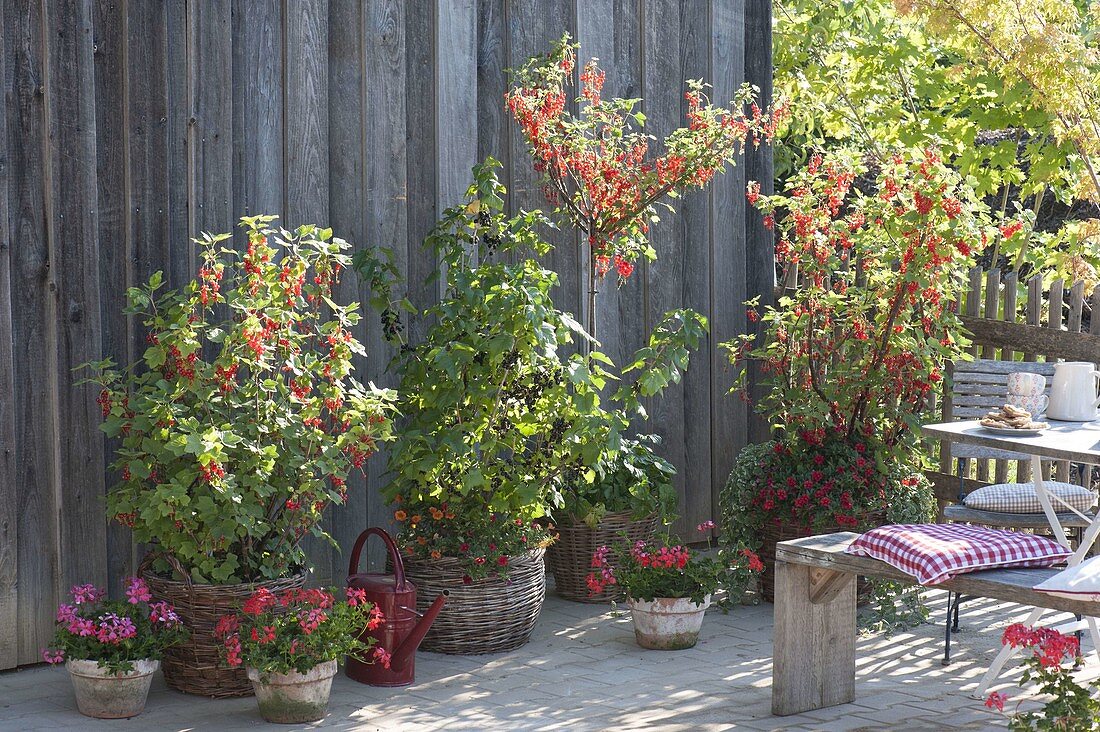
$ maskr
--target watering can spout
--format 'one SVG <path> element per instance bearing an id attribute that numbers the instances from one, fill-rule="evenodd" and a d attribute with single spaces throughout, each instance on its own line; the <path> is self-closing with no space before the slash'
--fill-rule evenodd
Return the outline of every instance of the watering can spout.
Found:
<path id="1" fill-rule="evenodd" d="M 441 610 L 446 600 L 446 593 L 439 595 L 428 609 L 420 618 L 409 634 L 397 649 L 392 652 L 391 668 L 397 671 L 401 671 L 414 655 L 429 629 Z"/>

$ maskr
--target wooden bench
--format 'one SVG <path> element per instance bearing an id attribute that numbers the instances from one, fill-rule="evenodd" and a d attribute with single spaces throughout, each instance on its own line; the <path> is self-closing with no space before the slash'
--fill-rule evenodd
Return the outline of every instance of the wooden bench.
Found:
<path id="1" fill-rule="evenodd" d="M 854 577 L 860 575 L 916 584 L 913 577 L 879 560 L 846 554 L 845 549 L 858 535 L 849 531 L 781 542 L 776 547 L 772 713 L 781 716 L 852 702 L 855 698 L 856 598 Z M 1087 616 L 1100 615 L 1100 603 L 1056 597 L 1034 591 L 1033 587 L 1061 570 L 1051 569 L 997 569 L 964 574 L 935 586 L 971 597 L 982 597 Z"/>

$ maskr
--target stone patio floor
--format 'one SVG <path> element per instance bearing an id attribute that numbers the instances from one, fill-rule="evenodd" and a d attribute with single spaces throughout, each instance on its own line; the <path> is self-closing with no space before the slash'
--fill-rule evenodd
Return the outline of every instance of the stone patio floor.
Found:
<path id="1" fill-rule="evenodd" d="M 1001 628 L 1026 614 L 1022 607 L 978 599 L 965 605 L 952 666 L 942 667 L 942 625 L 936 621 L 906 632 L 862 637 L 857 648 L 857 702 L 781 719 L 770 715 L 771 605 L 741 606 L 727 615 L 711 610 L 697 648 L 676 652 L 644 651 L 635 645 L 628 615 L 616 617 L 605 607 L 572 603 L 550 596 L 530 644 L 520 650 L 495 656 L 455 657 L 423 652 L 417 655 L 417 683 L 399 690 L 362 686 L 341 675 L 336 678 L 328 718 L 307 728 L 342 730 L 821 730 L 979 730 L 1003 728 L 1006 721 L 967 695 L 997 651 Z M 170 730 L 175 732 L 210 730 L 295 729 L 291 726 L 267 725 L 258 717 L 252 698 L 217 701 L 187 696 L 167 689 L 158 674 L 144 714 L 128 721 L 104 722 L 83 717 L 76 712 L 67 673 L 62 669 L 37 667 L 0 674 L 0 730 Z M 942 619 L 946 592 L 931 592 L 933 619 Z M 1016 697 L 1029 697 L 1013 684 L 1019 673 L 1011 673 L 998 688 Z M 1082 674 L 1095 677 L 1099 666 L 1093 655 Z"/>

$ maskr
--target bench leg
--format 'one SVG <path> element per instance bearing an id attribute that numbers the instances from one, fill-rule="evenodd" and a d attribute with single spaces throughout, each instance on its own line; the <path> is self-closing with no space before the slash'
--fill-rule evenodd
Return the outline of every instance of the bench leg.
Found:
<path id="1" fill-rule="evenodd" d="M 775 715 L 782 716 L 852 702 L 855 697 L 856 591 L 855 576 L 848 575 L 840 589 L 818 594 L 822 601 L 815 603 L 811 601 L 813 581 L 810 573 L 817 571 L 806 566 L 777 561 L 775 582 L 772 710 Z"/>

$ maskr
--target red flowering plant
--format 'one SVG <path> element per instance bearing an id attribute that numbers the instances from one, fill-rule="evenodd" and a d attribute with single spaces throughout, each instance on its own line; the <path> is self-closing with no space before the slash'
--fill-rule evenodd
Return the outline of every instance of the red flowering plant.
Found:
<path id="1" fill-rule="evenodd" d="M 1100 702 L 1091 695 L 1089 690 L 1076 682 L 1071 673 L 1072 668 L 1062 664 L 1068 662 L 1072 665 L 1081 653 L 1078 638 L 1047 628 L 1033 628 L 1020 624 L 1014 624 L 1005 629 L 1002 639 L 1003 645 L 1030 650 L 1022 677 L 1024 683 L 1034 681 L 1038 683 L 1039 691 L 1049 698 L 1040 710 L 1023 712 L 1018 711 L 1010 718 L 1009 729 L 1020 731 L 1043 730 L 1071 730 L 1083 732 L 1100 729 Z M 986 707 L 1002 712 L 1009 697 L 1002 692 L 992 692 L 985 700 Z"/>
<path id="2" fill-rule="evenodd" d="M 365 351 L 351 333 L 359 318 L 356 304 L 337 305 L 332 291 L 348 261 L 348 243 L 315 226 L 303 226 L 292 232 L 271 227 L 274 217 L 260 216 L 241 219 L 248 247 L 242 252 L 224 247 L 231 235 L 202 236 L 202 265 L 197 279 L 181 291 L 162 293 L 162 274 L 156 272 L 145 287 L 129 289 L 127 313 L 138 317 L 147 330 L 147 347 L 141 360 L 122 372 L 109 360 L 90 365 L 100 386 L 105 433 L 121 439 L 114 467 L 121 479 L 108 496 L 109 515 L 132 529 L 135 539 L 170 557 L 198 583 L 233 583 L 285 576 L 307 564 L 300 542 L 307 534 L 327 538 L 319 523 L 326 506 L 345 502 L 348 471 L 359 468 L 389 434 L 394 393 L 352 379 L 352 357 Z M 169 573 L 170 565 L 162 557 L 154 568 Z"/>
<path id="3" fill-rule="evenodd" d="M 70 588 L 71 602 L 60 604 L 56 615 L 57 627 L 51 646 L 43 651 L 43 660 L 54 665 L 67 660 L 92 660 L 115 675 L 132 672 L 134 661 L 159 659 L 165 649 L 184 641 L 188 635 L 172 605 L 166 602 L 154 602 L 149 589 L 143 580 L 137 577 L 126 579 L 126 600 L 107 600 L 105 591 L 90 584 L 78 585 Z"/>
<path id="4" fill-rule="evenodd" d="M 651 155 L 650 143 L 654 138 L 644 132 L 645 116 L 639 109 L 641 99 L 603 98 L 602 91 L 605 75 L 593 58 L 580 71 L 580 95 L 576 100 L 577 114 L 569 110 L 568 88 L 575 82 L 577 45 L 566 34 L 545 54 L 532 57 L 514 73 L 505 103 L 527 142 L 536 171 L 543 175 L 543 189 L 559 220 L 578 229 L 587 248 L 589 283 L 588 331 L 595 336 L 594 305 L 598 283 L 613 267 L 620 281 L 630 277 L 639 258 L 650 260 L 657 258 L 649 238 L 649 224 L 657 219 L 658 206 L 672 211 L 669 200 L 692 188 L 701 188 L 742 153 L 746 145 L 770 141 L 785 107 L 772 114 L 752 103 L 753 91 L 747 84 L 738 91 L 728 109 L 710 104 L 701 81 L 686 81 L 686 125 L 675 130 L 662 140 L 663 154 Z"/>
<path id="5" fill-rule="evenodd" d="M 744 584 L 747 578 L 763 569 L 760 559 L 748 549 L 731 562 L 702 554 L 673 539 L 668 532 L 651 541 L 623 542 L 612 547 L 602 546 L 593 554 L 591 564 L 592 570 L 586 579 L 591 595 L 601 595 L 608 586 L 619 586 L 629 599 L 652 602 L 655 598 L 691 598 L 695 604 L 700 605 L 721 587 Z M 707 521 L 697 527 L 697 531 L 709 535 L 715 527 L 714 521 Z"/>
<path id="6" fill-rule="evenodd" d="M 916 440 L 913 429 L 928 407 L 930 395 L 942 381 L 944 361 L 959 357 L 962 326 L 952 306 L 973 253 L 984 248 L 987 237 L 980 215 L 984 209 L 956 172 L 947 167 L 933 149 L 914 157 L 895 155 L 879 169 L 873 192 L 863 193 L 851 185 L 863 168 L 838 156 L 827 160 L 815 154 L 784 196 L 764 196 L 751 184 L 747 196 L 765 215 L 765 224 L 778 227 L 777 260 L 788 274 L 797 268 L 800 283 L 762 313 L 751 310 L 750 319 L 763 318 L 763 343 L 750 334 L 725 345 L 737 366 L 751 359 L 759 362 L 770 387 L 757 406 L 776 426 L 809 447 L 836 440 L 865 447 L 867 459 L 881 460 L 884 456 L 905 457 Z"/>
<path id="7" fill-rule="evenodd" d="M 221 640 L 225 663 L 232 667 L 246 666 L 262 673 L 286 674 L 292 672 L 305 673 L 319 664 L 349 655 L 365 662 L 378 662 L 389 668 L 390 652 L 375 643 L 374 638 L 360 639 L 362 629 L 374 630 L 385 621 L 379 608 L 365 599 L 365 592 L 358 588 L 345 588 L 346 602 L 337 602 L 335 589 L 290 589 L 275 593 L 262 587 L 244 602 L 239 613 L 220 617 L 215 629 L 215 637 Z"/>
<path id="8" fill-rule="evenodd" d="M 922 458 L 915 429 L 929 407 L 931 393 L 942 383 L 944 360 L 961 357 L 962 327 L 952 307 L 972 254 L 983 247 L 987 237 L 979 203 L 961 179 L 931 149 L 915 157 L 897 155 L 881 165 L 872 191 L 865 193 L 852 186 L 862 167 L 840 157 L 826 160 L 815 154 L 785 196 L 763 196 L 750 184 L 747 197 L 765 214 L 765 223 L 778 228 L 777 260 L 787 273 L 797 272 L 801 282 L 761 314 L 750 309 L 750 319 L 763 318 L 762 341 L 749 334 L 725 345 L 739 371 L 738 388 L 747 394 L 747 361 L 757 361 L 769 387 L 757 406 L 783 436 L 767 453 L 747 455 L 747 468 L 731 477 L 732 502 L 748 513 L 739 523 L 754 532 L 771 520 L 813 527 L 857 525 L 874 508 L 894 505 L 901 494 L 920 493 L 915 480 Z"/>

